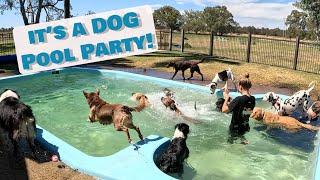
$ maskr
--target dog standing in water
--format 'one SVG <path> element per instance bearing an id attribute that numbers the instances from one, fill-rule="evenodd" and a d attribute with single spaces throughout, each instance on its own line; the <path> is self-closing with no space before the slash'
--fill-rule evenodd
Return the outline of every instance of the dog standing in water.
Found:
<path id="1" fill-rule="evenodd" d="M 264 101 L 266 101 L 270 102 L 280 116 L 290 116 L 294 113 L 292 112 L 297 112 L 301 113 L 303 117 L 307 119 L 309 121 L 317 117 L 313 114 L 311 110 L 312 104 L 313 104 L 310 96 L 310 92 L 314 89 L 315 85 L 315 82 L 311 82 L 309 85 L 309 89 L 305 90 L 301 90 L 296 93 L 283 101 L 279 96 L 272 92 L 267 92 L 263 98 Z"/>
<path id="2" fill-rule="evenodd" d="M 187 146 L 186 142 L 189 132 L 189 127 L 188 125 L 184 123 L 180 123 L 175 126 L 175 131 L 172 139 L 169 145 L 165 151 L 156 159 L 156 164 L 159 168 L 162 171 L 166 173 L 179 173 L 180 177 L 183 172 L 183 161 L 189 157 L 189 150 Z"/>
<path id="3" fill-rule="evenodd" d="M 132 120 L 132 116 L 131 111 L 135 111 L 139 112 L 145 108 L 147 103 L 141 101 L 144 101 L 141 99 L 147 99 L 146 96 L 140 96 L 136 95 L 135 98 L 139 100 L 139 104 L 135 107 L 129 107 L 124 105 L 118 104 L 110 104 L 103 100 L 99 97 L 100 91 L 98 90 L 95 92 L 88 93 L 84 91 L 83 92 L 83 93 L 85 97 L 90 108 L 90 112 L 89 117 L 90 122 L 94 122 L 99 121 L 101 124 L 106 125 L 113 123 L 114 124 L 114 128 L 118 131 L 123 131 L 126 133 L 129 143 L 132 141 L 130 137 L 129 130 L 130 129 L 134 129 L 138 134 L 140 139 L 143 140 L 143 136 L 140 131 L 139 127 L 134 125 Z"/>

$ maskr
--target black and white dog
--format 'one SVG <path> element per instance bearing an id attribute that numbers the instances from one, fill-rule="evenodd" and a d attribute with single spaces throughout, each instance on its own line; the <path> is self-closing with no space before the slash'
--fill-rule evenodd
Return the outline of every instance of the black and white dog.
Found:
<path id="1" fill-rule="evenodd" d="M 157 158 L 156 163 L 160 170 L 166 173 L 178 173 L 180 176 L 183 172 L 183 161 L 189 157 L 189 150 L 186 143 L 187 136 L 189 133 L 189 126 L 184 123 L 180 123 L 175 126 L 175 130 L 173 138 L 168 147 L 161 155 Z"/>
<path id="2" fill-rule="evenodd" d="M 310 97 L 310 92 L 314 89 L 315 85 L 315 82 L 311 82 L 309 85 L 309 89 L 307 90 L 301 90 L 295 93 L 295 94 L 284 100 L 283 100 L 277 95 L 273 92 L 269 92 L 264 95 L 263 100 L 266 101 L 270 102 L 280 116 L 291 116 L 294 112 L 298 112 L 299 113 L 305 118 L 309 121 L 316 117 L 311 117 L 313 116 L 308 113 L 308 109 L 312 106 L 313 103 Z"/>
<path id="3" fill-rule="evenodd" d="M 231 80 L 233 83 L 235 87 L 236 90 L 235 79 L 232 71 L 229 67 L 228 70 L 225 70 L 220 72 L 215 75 L 211 83 L 208 85 L 206 86 L 210 87 L 211 93 L 212 94 L 214 94 L 217 87 L 219 83 L 225 83 L 229 80 Z"/>
<path id="4" fill-rule="evenodd" d="M 18 153 L 18 141 L 22 139 L 26 140 L 31 150 L 34 151 L 34 140 L 36 136 L 36 125 L 35 118 L 32 111 L 30 107 L 19 100 L 20 97 L 17 92 L 7 89 L 1 93 L 0 98 L 0 127 L 3 132 L 7 133 L 14 147 L 14 153 Z"/>

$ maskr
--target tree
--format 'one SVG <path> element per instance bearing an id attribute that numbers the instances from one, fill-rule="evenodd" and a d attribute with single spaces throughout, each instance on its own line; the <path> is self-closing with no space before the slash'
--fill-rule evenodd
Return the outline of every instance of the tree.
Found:
<path id="1" fill-rule="evenodd" d="M 62 18 L 64 10 L 57 7 L 57 4 L 64 0 L 0 0 L 0 9 L 1 13 L 2 13 L 7 10 L 18 10 L 21 15 L 23 19 L 25 25 L 39 23 L 42 11 L 43 9 L 46 16 L 46 21 L 48 21 Z"/>
<path id="2" fill-rule="evenodd" d="M 226 6 L 217 6 L 215 7 L 206 7 L 203 12 L 203 20 L 206 26 L 206 30 L 209 31 L 213 31 L 221 35 L 225 33 L 231 32 L 234 28 L 238 26 L 238 23 L 235 22 L 233 18 L 233 15 L 228 11 Z"/>
<path id="3" fill-rule="evenodd" d="M 71 10 L 70 0 L 64 0 L 64 18 L 70 18 L 71 16 L 70 10 Z"/>
<path id="4" fill-rule="evenodd" d="M 154 11 L 153 15 L 155 24 L 158 27 L 164 27 L 172 29 L 170 30 L 175 30 L 179 29 L 182 24 L 182 17 L 179 11 L 174 8 L 170 6 L 164 6 Z"/>
<path id="5" fill-rule="evenodd" d="M 310 27 L 312 27 L 316 36 L 318 41 L 320 41 L 320 0 L 299 0 L 295 5 L 295 6 L 303 10 L 308 16 L 308 21 L 310 21 L 311 25 Z"/>
<path id="6" fill-rule="evenodd" d="M 204 31 L 205 29 L 205 24 L 203 23 L 202 16 L 202 12 L 200 11 L 186 10 L 182 16 L 183 18 L 183 26 L 181 27 L 187 31 L 192 31 L 196 33 L 196 34 L 201 31 Z"/>
<path id="7" fill-rule="evenodd" d="M 286 19 L 286 23 L 285 24 L 290 27 L 288 27 L 288 34 L 290 38 L 294 37 L 299 36 L 303 38 L 305 36 L 307 29 L 307 14 L 303 12 L 299 12 L 298 10 L 293 10 L 290 15 L 288 15 Z"/>

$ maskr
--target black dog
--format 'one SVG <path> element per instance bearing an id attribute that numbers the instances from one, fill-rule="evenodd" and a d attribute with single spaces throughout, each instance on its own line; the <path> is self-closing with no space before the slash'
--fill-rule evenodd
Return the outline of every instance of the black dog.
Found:
<path id="1" fill-rule="evenodd" d="M 202 79 L 203 82 L 204 78 L 203 80 L 203 74 L 202 74 L 198 65 L 198 64 L 203 62 L 204 60 L 204 58 L 200 59 L 202 60 L 196 62 L 194 61 L 184 61 L 170 62 L 167 67 L 167 68 L 172 67 L 175 69 L 175 72 L 171 79 L 173 79 L 176 75 L 178 71 L 182 71 L 183 80 L 185 80 L 185 78 L 184 74 L 185 70 L 189 69 L 190 67 L 190 71 L 191 75 L 188 79 L 189 80 L 193 77 L 193 73 L 196 72 L 201 75 Z"/>
<path id="2" fill-rule="evenodd" d="M 220 112 L 222 112 L 222 108 L 225 101 L 225 99 L 223 98 L 219 98 L 216 102 L 216 110 Z M 231 97 L 229 97 L 228 102 L 229 104 L 231 101 Z"/>
<path id="3" fill-rule="evenodd" d="M 1 97 L 6 97 L 1 100 L 0 105 L 0 127 L 2 131 L 7 134 L 13 145 L 14 153 L 18 153 L 18 140 L 25 139 L 33 153 L 35 149 L 34 140 L 36 136 L 36 125 L 35 118 L 33 114 L 32 109 L 27 105 L 20 101 L 17 97 L 20 97 L 15 91 L 11 90 L 5 90 L 1 95 Z"/>
<path id="4" fill-rule="evenodd" d="M 180 123 L 175 126 L 175 130 L 173 138 L 167 149 L 165 150 L 163 154 L 161 154 L 158 159 L 157 157 L 156 163 L 160 170 L 166 173 L 179 173 L 179 174 L 183 173 L 183 161 L 189 157 L 189 150 L 186 144 L 187 135 L 189 134 L 189 127 L 188 125 L 184 123 Z"/>

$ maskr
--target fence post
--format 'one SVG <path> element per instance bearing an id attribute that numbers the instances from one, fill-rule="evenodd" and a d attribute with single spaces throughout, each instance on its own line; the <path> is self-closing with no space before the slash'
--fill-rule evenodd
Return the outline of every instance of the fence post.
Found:
<path id="1" fill-rule="evenodd" d="M 184 29 L 182 29 L 181 34 L 181 52 L 184 52 L 184 45 L 185 33 Z"/>
<path id="2" fill-rule="evenodd" d="M 248 38 L 247 53 L 247 61 L 249 64 L 250 60 L 251 51 L 252 39 L 252 33 L 250 32 L 249 31 Z"/>
<path id="3" fill-rule="evenodd" d="M 162 49 L 162 33 L 160 29 L 159 34 L 160 34 L 159 37 L 159 48 Z"/>
<path id="4" fill-rule="evenodd" d="M 213 56 L 213 52 L 214 38 L 214 33 L 215 32 L 211 31 L 210 38 L 209 54 L 209 56 Z"/>
<path id="5" fill-rule="evenodd" d="M 169 50 L 172 51 L 172 43 L 173 35 L 173 31 L 171 27 L 170 30 L 170 35 L 169 46 Z"/>
<path id="6" fill-rule="evenodd" d="M 300 36 L 297 36 L 296 39 L 296 46 L 295 50 L 294 63 L 293 69 L 296 70 L 297 70 L 297 65 L 299 53 L 300 41 Z"/>

